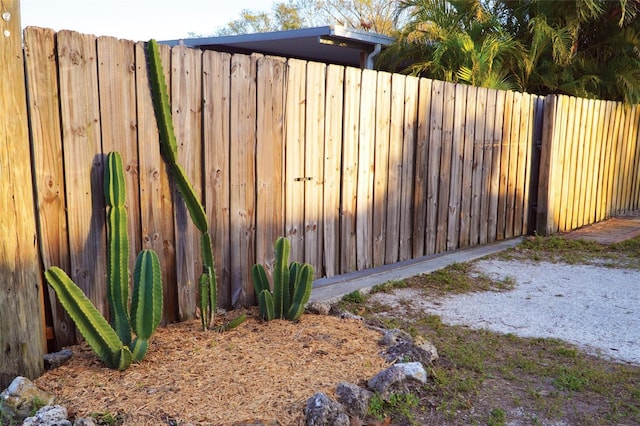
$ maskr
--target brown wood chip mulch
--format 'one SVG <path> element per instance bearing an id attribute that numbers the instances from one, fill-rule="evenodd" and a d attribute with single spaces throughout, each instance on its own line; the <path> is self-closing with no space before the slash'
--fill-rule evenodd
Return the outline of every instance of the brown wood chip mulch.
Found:
<path id="1" fill-rule="evenodd" d="M 95 412 L 123 416 L 123 423 L 129 425 L 189 424 L 208 425 L 228 425 L 258 418 L 265 423 L 274 422 L 281 425 L 303 424 L 303 411 L 307 400 L 318 390 L 333 396 L 337 384 L 342 381 L 361 384 L 388 366 L 380 355 L 380 333 L 365 327 L 360 321 L 319 315 L 304 315 L 298 323 L 281 320 L 264 323 L 252 315 L 236 329 L 220 333 L 202 331 L 198 319 L 159 328 L 152 338 L 148 354 L 144 361 L 122 372 L 106 368 L 86 344 L 72 347 L 74 355 L 68 363 L 45 374 L 36 380 L 38 386 L 55 394 L 59 404 L 66 406 L 73 417 L 88 417 Z"/>

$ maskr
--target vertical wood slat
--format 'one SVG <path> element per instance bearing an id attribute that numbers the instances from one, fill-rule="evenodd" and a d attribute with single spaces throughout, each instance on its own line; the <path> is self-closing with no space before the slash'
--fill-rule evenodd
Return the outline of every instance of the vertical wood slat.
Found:
<path id="1" fill-rule="evenodd" d="M 387 229 L 388 180 L 391 107 L 391 74 L 384 72 L 378 72 L 377 77 L 375 133 L 374 168 L 373 213 L 373 228 L 372 232 L 373 244 L 373 253 L 372 258 L 374 267 L 380 266 L 385 263 L 385 257 Z"/>
<path id="2" fill-rule="evenodd" d="M 453 130 L 452 139 L 450 193 L 448 212 L 446 248 L 447 251 L 453 250 L 459 247 L 460 227 L 460 218 L 462 199 L 462 187 L 463 177 L 462 172 L 464 164 L 464 146 L 465 124 L 464 114 L 466 111 L 466 104 L 467 86 L 459 84 L 455 86 L 455 99 L 453 119 Z"/>
<path id="3" fill-rule="evenodd" d="M 541 142 L 540 167 L 536 219 L 536 230 L 542 235 L 547 235 L 554 232 L 556 226 L 555 215 L 553 208 L 555 201 L 555 195 L 552 189 L 552 185 L 557 174 L 556 165 L 556 159 L 554 153 L 558 149 L 554 139 L 557 134 L 556 123 L 557 111 L 561 108 L 560 104 L 563 98 L 555 95 L 547 95 L 544 100 L 544 123 Z"/>
<path id="4" fill-rule="evenodd" d="M 524 93 L 522 96 L 522 103 L 519 127 L 519 139 L 517 145 L 518 152 L 517 157 L 517 169 L 515 187 L 515 195 L 513 236 L 519 236 L 523 234 L 523 228 L 525 223 L 524 216 L 525 212 L 526 180 L 528 173 L 529 155 L 531 143 L 532 110 L 533 104 L 532 105 L 531 95 Z"/>
<path id="5" fill-rule="evenodd" d="M 160 152 L 158 131 L 149 87 L 144 44 L 139 42 L 135 47 L 136 77 L 137 129 L 139 161 L 139 179 L 142 248 L 153 249 L 158 255 L 162 273 L 164 306 L 163 313 L 163 323 L 175 322 L 179 316 L 177 282 L 175 261 L 174 216 L 173 197 L 168 168 Z M 159 45 L 165 73 L 170 72 L 170 50 L 167 46 Z"/>
<path id="6" fill-rule="evenodd" d="M 419 84 L 417 134 L 415 148 L 415 162 L 414 191 L 413 238 L 413 248 L 412 252 L 414 257 L 422 256 L 425 252 L 425 241 L 427 229 L 427 214 L 428 192 L 427 188 L 429 173 L 428 161 L 429 151 L 429 138 L 431 122 L 431 85 L 432 81 L 428 79 L 420 79 Z"/>
<path id="7" fill-rule="evenodd" d="M 482 147 L 483 153 L 481 186 L 480 215 L 479 244 L 486 244 L 489 240 L 488 234 L 489 230 L 489 220 L 490 214 L 489 210 L 490 200 L 491 179 L 493 158 L 493 141 L 495 133 L 496 122 L 495 118 L 496 100 L 496 90 L 491 89 L 487 91 L 487 98 L 484 136 L 482 140 Z"/>
<path id="8" fill-rule="evenodd" d="M 574 220 L 572 223 L 572 229 L 580 227 L 584 225 L 585 190 L 586 183 L 587 165 L 586 155 L 588 152 L 588 145 L 587 147 L 589 117 L 591 109 L 589 99 L 581 99 L 582 110 L 580 118 L 580 127 L 579 137 L 577 141 L 578 145 L 578 155 L 576 165 L 576 184 L 575 193 L 577 196 L 575 197 L 576 205 Z"/>
<path id="9" fill-rule="evenodd" d="M 588 149 L 585 155 L 587 158 L 587 168 L 585 190 L 585 210 L 583 224 L 590 224 L 594 223 L 595 217 L 595 186 L 594 182 L 597 182 L 598 172 L 596 154 L 596 148 L 599 144 L 596 138 L 597 134 L 597 129 L 599 118 L 599 112 L 600 101 L 590 100 L 589 114 L 587 132 L 588 136 L 586 140 Z"/>
<path id="10" fill-rule="evenodd" d="M 638 135 L 640 135 L 640 107 L 636 106 L 636 109 L 638 114 L 638 118 L 635 123 L 634 129 L 636 136 L 633 140 L 634 142 L 635 149 L 634 166 L 632 167 L 633 173 L 632 178 L 633 182 L 632 195 L 632 201 L 631 210 L 637 210 L 640 206 L 640 142 L 638 139 Z"/>
<path id="11" fill-rule="evenodd" d="M 278 237 L 284 235 L 283 208 L 284 204 L 283 193 L 283 169 L 284 139 L 283 126 L 284 104 L 284 60 L 278 58 L 264 57 L 257 60 L 257 121 L 255 158 L 256 162 L 256 212 L 255 235 L 255 262 L 263 265 L 270 278 L 272 273 L 272 266 L 275 259 L 274 244 Z M 248 285 L 253 285 L 252 280 Z"/>
<path id="12" fill-rule="evenodd" d="M 4 389 L 18 374 L 34 379 L 43 373 L 43 363 L 42 358 L 46 351 L 46 343 L 44 337 L 44 312 L 42 308 L 43 286 L 39 268 L 34 199 L 31 185 L 32 175 L 29 141 L 27 100 L 20 20 L 20 1 L 9 0 L 0 3 L 0 31 L 3 35 L 0 45 L 0 117 L 0 177 L 3 183 L 3 189 L 0 195 L 0 211 L 2 215 L 0 222 L 0 303 L 0 347 L 2 351 L 2 361 L 0 365 L 0 387 Z"/>
<path id="13" fill-rule="evenodd" d="M 38 207 L 39 239 L 41 257 L 44 268 L 57 266 L 66 271 L 70 270 L 65 204 L 64 171 L 60 122 L 58 79 L 58 73 L 56 65 L 55 34 L 53 30 L 30 27 L 24 33 L 25 59 L 31 128 L 31 133 L 34 168 L 34 182 L 38 189 L 36 202 Z M 75 343 L 75 326 L 68 314 L 56 300 L 55 292 L 50 286 L 46 286 L 52 316 L 55 338 L 54 347 L 58 350 Z"/>
<path id="14" fill-rule="evenodd" d="M 389 144 L 388 177 L 387 219 L 386 221 L 387 225 L 385 255 L 385 264 L 390 264 L 398 261 L 399 256 L 401 215 L 403 160 L 403 132 L 404 110 L 404 97 L 405 77 L 398 74 L 393 74 L 391 80 L 391 100 Z"/>
<path id="15" fill-rule="evenodd" d="M 361 71 L 354 68 L 345 68 L 345 82 L 343 126 L 344 130 L 343 137 L 342 191 L 341 238 L 341 246 L 340 251 L 341 255 L 340 272 L 344 273 L 356 270 L 356 208 L 358 177 L 358 157 L 359 109 Z"/>
<path id="16" fill-rule="evenodd" d="M 324 157 L 324 208 L 323 212 L 324 222 L 324 258 L 325 276 L 330 277 L 340 273 L 340 199 L 342 156 L 342 140 L 343 124 L 342 120 L 344 96 L 344 66 L 328 65 L 326 71 L 326 94 L 324 142 L 325 146 Z"/>
<path id="17" fill-rule="evenodd" d="M 454 117 L 455 97 L 455 85 L 451 83 L 444 84 L 444 101 L 442 127 L 441 152 L 440 161 L 440 187 L 438 193 L 438 204 L 436 234 L 436 253 L 446 251 L 447 243 L 447 228 L 448 213 L 450 202 L 450 188 L 452 176 L 451 171 Z"/>
<path id="18" fill-rule="evenodd" d="M 527 108 L 528 112 L 526 122 L 526 132 L 523 138 L 523 149 L 522 158 L 523 162 L 521 175 L 523 178 L 520 185 L 520 189 L 522 201 L 519 207 L 522 209 L 521 218 L 521 226 L 518 232 L 518 236 L 527 235 L 529 228 L 530 194 L 531 180 L 533 173 L 532 169 L 534 161 L 533 157 L 534 145 L 534 137 L 536 122 L 536 96 L 527 94 Z"/>
<path id="19" fill-rule="evenodd" d="M 517 182 L 518 170 L 517 166 L 518 150 L 520 139 L 520 117 L 522 112 L 523 94 L 515 92 L 513 102 L 513 112 L 510 139 L 509 162 L 509 169 L 507 177 L 507 190 L 506 209 L 505 232 L 505 238 L 510 238 L 514 236 L 514 228 Z"/>
<path id="20" fill-rule="evenodd" d="M 203 128 L 204 160 L 205 190 L 205 207 L 209 224 L 212 243 L 218 288 L 218 305 L 226 308 L 231 307 L 231 276 L 230 229 L 230 171 L 229 167 L 230 155 L 230 91 L 231 55 L 223 52 L 205 51 L 203 55 Z"/>
<path id="21" fill-rule="evenodd" d="M 602 109 L 597 137 L 599 149 L 598 157 L 600 162 L 600 169 L 596 191 L 596 221 L 601 221 L 607 217 L 606 206 L 606 192 L 608 176 L 608 166 L 606 159 L 609 154 L 607 147 L 608 134 L 611 118 L 613 101 L 601 101 L 602 105 Z"/>
<path id="22" fill-rule="evenodd" d="M 575 110 L 575 98 L 564 97 L 563 107 L 560 111 L 559 123 L 568 123 L 559 129 L 561 133 L 558 140 L 562 145 L 558 148 L 563 155 L 558 159 L 558 171 L 563 178 L 557 183 L 561 186 L 558 189 L 560 196 L 557 202 L 560 203 L 557 210 L 558 218 L 557 225 L 559 230 L 564 231 L 570 227 L 571 219 L 571 211 L 568 204 L 570 185 L 570 179 L 572 167 L 571 159 L 573 146 L 572 141 L 574 129 L 575 118 L 575 114 L 569 113 Z"/>
<path id="23" fill-rule="evenodd" d="M 255 261 L 255 196 L 256 114 L 256 88 L 255 73 L 257 56 L 233 55 L 231 63 L 230 152 L 230 215 L 232 306 L 248 306 L 254 304 L 254 290 L 250 277 L 250 271 Z"/>
<path id="24" fill-rule="evenodd" d="M 474 119 L 475 123 L 473 147 L 473 168 L 471 199 L 470 236 L 470 245 L 475 247 L 479 242 L 480 228 L 481 224 L 480 219 L 482 188 L 482 178 L 484 147 L 485 121 L 485 112 L 487 101 L 487 88 L 478 88 L 476 95 L 476 107 Z"/>
<path id="25" fill-rule="evenodd" d="M 416 143 L 417 128 L 416 124 L 418 109 L 418 102 L 419 78 L 408 76 L 405 80 L 404 100 L 403 145 L 402 161 L 403 165 L 402 172 L 402 182 L 401 195 L 399 260 L 402 261 L 412 258 L 412 228 L 414 224 L 414 207 L 413 203 L 414 195 L 414 180 L 415 166 L 414 162 Z"/>
<path id="26" fill-rule="evenodd" d="M 306 106 L 306 65 L 304 61 L 289 59 L 286 66 L 286 94 L 285 117 L 285 220 L 286 235 L 291 245 L 290 261 L 304 262 L 304 206 L 303 202 L 305 190 L 304 146 Z"/>
<path id="27" fill-rule="evenodd" d="M 202 173 L 201 124 L 202 110 L 201 77 L 202 58 L 199 50 L 178 46 L 172 49 L 171 64 L 171 97 L 172 117 L 178 148 L 178 161 L 192 185 L 198 199 L 202 201 Z M 200 245 L 200 234 L 192 222 L 182 198 L 176 189 L 174 193 L 175 224 L 176 234 L 176 267 L 178 287 L 179 319 L 184 320 L 195 317 L 197 286 L 202 270 L 202 263 Z"/>
<path id="28" fill-rule="evenodd" d="M 431 102 L 430 125 L 427 159 L 428 157 L 427 176 L 427 195 L 425 236 L 425 254 L 429 255 L 437 252 L 437 232 L 439 224 L 438 210 L 439 202 L 441 154 L 442 147 L 443 122 L 445 103 L 445 83 L 438 81 L 432 81 Z M 420 171 L 416 170 L 416 174 Z"/>
<path id="29" fill-rule="evenodd" d="M 57 36 L 58 56 L 60 71 L 60 97 L 71 102 L 61 102 L 61 111 L 65 173 L 69 245 L 71 264 L 70 276 L 103 315 L 108 318 L 109 312 L 106 294 L 105 204 L 102 192 L 103 182 L 103 166 L 100 133 L 100 120 L 96 49 L 95 37 L 67 31 L 60 31 Z"/>
<path id="30" fill-rule="evenodd" d="M 474 163 L 473 153 L 474 149 L 476 100 L 477 92 L 477 88 L 472 86 L 467 87 L 466 100 L 463 155 L 462 174 L 462 184 L 461 191 L 462 197 L 460 211 L 460 227 L 459 244 L 460 248 L 467 248 L 470 244 L 471 212 L 472 186 Z"/>
<path id="31" fill-rule="evenodd" d="M 487 242 L 494 242 L 497 238 L 498 211 L 501 170 L 503 130 L 504 122 L 503 124 L 505 96 L 506 92 L 502 91 L 496 91 L 494 122 L 493 138 L 490 142 L 492 147 L 491 169 L 489 187 L 488 219 L 487 232 Z"/>
<path id="32" fill-rule="evenodd" d="M 305 261 L 314 267 L 315 278 L 323 276 L 323 224 L 324 145 L 325 109 L 325 71 L 327 65 L 308 61 L 307 66 L 306 91 L 305 141 L 304 164 L 305 190 L 304 201 L 304 243 Z"/>
<path id="33" fill-rule="evenodd" d="M 112 37 L 98 37 L 97 42 L 98 76 L 102 148 L 104 155 L 111 151 L 118 151 L 122 158 L 125 180 L 126 192 L 125 203 L 128 219 L 129 259 L 129 270 L 131 276 L 135 263 L 135 259 L 142 247 L 140 229 L 139 168 L 137 138 L 137 131 L 134 44 L 130 41 L 117 39 Z"/>
<path id="34" fill-rule="evenodd" d="M 374 126 L 376 114 L 375 110 L 376 88 L 377 81 L 376 74 L 373 70 L 362 70 L 359 128 L 358 145 L 358 176 L 356 206 L 356 261 L 358 270 L 371 268 L 373 264 L 373 243 L 372 239 L 373 225 L 373 194 L 375 150 L 375 137 Z"/>
<path id="35" fill-rule="evenodd" d="M 511 145 L 510 140 L 512 120 L 513 104 L 513 100 L 514 92 L 510 91 L 506 93 L 504 103 L 504 113 L 502 119 L 502 125 L 500 153 L 500 168 L 497 210 L 496 233 L 496 239 L 501 240 L 505 238 L 506 228 L 506 219 L 507 189 L 509 169 L 511 165 L 509 162 Z"/>

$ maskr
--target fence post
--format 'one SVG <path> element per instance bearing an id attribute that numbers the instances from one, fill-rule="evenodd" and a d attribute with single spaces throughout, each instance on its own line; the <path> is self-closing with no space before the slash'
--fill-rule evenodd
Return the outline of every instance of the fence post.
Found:
<path id="1" fill-rule="evenodd" d="M 30 155 L 20 17 L 20 2 L 16 0 L 4 0 L 0 5 L 0 178 L 2 188 L 0 195 L 0 348 L 2 361 L 0 365 L 0 388 L 5 388 L 16 375 L 34 378 L 43 373 L 43 357 L 46 347 L 43 334 L 42 280 L 39 272 Z"/>
<path id="2" fill-rule="evenodd" d="M 536 233 L 543 235 L 547 235 L 555 232 L 557 227 L 554 210 L 555 206 L 554 189 L 553 183 L 554 177 L 554 162 L 558 160 L 554 154 L 554 141 L 556 112 L 557 96 L 553 95 L 549 95 L 544 98 L 540 163 L 538 185 L 538 191 L 536 215 Z"/>

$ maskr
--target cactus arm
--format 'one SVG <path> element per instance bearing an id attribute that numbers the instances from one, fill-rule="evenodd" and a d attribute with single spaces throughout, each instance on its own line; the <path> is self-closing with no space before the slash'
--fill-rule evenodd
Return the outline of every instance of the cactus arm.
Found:
<path id="1" fill-rule="evenodd" d="M 113 329 L 82 291 L 68 276 L 63 270 L 57 267 L 51 267 L 45 273 L 46 280 L 54 290 L 61 304 L 68 313 L 87 342 L 100 358 L 108 367 L 124 369 L 128 367 L 124 356 L 128 350 L 122 343 Z"/>
<path id="2" fill-rule="evenodd" d="M 133 346 L 134 360 L 138 361 L 142 359 L 146 353 L 147 341 L 155 331 L 161 320 L 163 299 L 161 274 L 158 257 L 154 251 L 150 250 L 142 250 L 137 258 L 134 274 L 134 288 L 131 305 L 131 325 L 137 337 Z"/>
<path id="3" fill-rule="evenodd" d="M 153 96 L 153 105 L 158 124 L 158 129 L 161 141 L 162 154 L 168 159 L 171 164 L 177 164 L 177 144 L 171 118 L 171 113 L 167 87 L 164 78 L 158 43 L 154 40 L 150 40 L 147 45 L 149 68 L 149 78 Z"/>
<path id="4" fill-rule="evenodd" d="M 299 319 L 303 312 L 306 304 L 310 297 L 313 278 L 313 267 L 308 264 L 304 264 L 301 268 L 296 280 L 295 291 L 292 298 L 292 303 L 286 314 L 286 318 L 293 321 Z"/>
<path id="5" fill-rule="evenodd" d="M 275 317 L 274 307 L 274 303 L 272 295 L 268 290 L 264 290 L 258 294 L 259 305 L 260 309 L 260 315 L 264 320 L 269 321 L 273 320 Z"/>
<path id="6" fill-rule="evenodd" d="M 111 308 L 111 323 L 123 344 L 128 346 L 131 342 L 131 332 L 127 308 L 129 293 L 129 272 L 128 268 L 129 256 L 129 244 L 127 231 L 127 214 L 125 206 L 125 182 L 121 156 L 116 152 L 110 152 L 107 156 L 107 161 L 104 179 L 104 191 L 108 212 L 108 239 L 108 267 L 107 271 L 108 295 L 108 301 Z"/>
<path id="7" fill-rule="evenodd" d="M 302 264 L 298 262 L 292 262 L 289 266 L 289 280 L 285 288 L 285 291 L 283 297 L 284 302 L 283 311 L 286 314 L 290 308 L 292 301 L 293 296 L 295 292 L 295 288 L 299 273 L 302 267 Z"/>
<path id="8" fill-rule="evenodd" d="M 201 284 L 207 286 L 206 291 L 207 300 L 201 298 L 201 310 L 203 313 L 203 307 L 206 307 L 207 314 L 207 326 L 211 326 L 214 318 L 217 307 L 217 283 L 214 266 L 213 254 L 210 236 L 208 231 L 201 234 L 201 251 L 203 259 L 203 263 L 204 271 L 203 275 L 207 280 Z"/>
<path id="9" fill-rule="evenodd" d="M 284 286 L 288 287 L 289 279 L 289 272 L 288 261 L 290 249 L 290 244 L 287 238 L 279 237 L 276 242 L 275 247 L 275 260 L 273 276 L 273 293 L 275 314 L 276 318 L 283 318 L 284 295 L 285 293 Z"/>
<path id="10" fill-rule="evenodd" d="M 203 207 L 195 194 L 195 192 L 184 171 L 179 164 L 175 163 L 176 164 L 170 164 L 170 169 L 171 173 L 174 178 L 177 188 L 185 202 L 185 204 L 192 220 L 197 229 L 202 233 L 208 232 L 208 225 L 206 215 Z"/>
<path id="11" fill-rule="evenodd" d="M 254 264 L 252 268 L 252 276 L 256 295 L 260 294 L 263 290 L 270 291 L 268 280 L 266 274 L 264 267 L 260 264 Z"/>
<path id="12" fill-rule="evenodd" d="M 209 301 L 210 297 L 209 292 L 209 278 L 207 273 L 203 273 L 200 277 L 199 281 L 200 303 L 200 311 L 201 323 L 203 330 L 207 330 L 206 329 L 210 320 L 211 320 L 209 306 Z"/>

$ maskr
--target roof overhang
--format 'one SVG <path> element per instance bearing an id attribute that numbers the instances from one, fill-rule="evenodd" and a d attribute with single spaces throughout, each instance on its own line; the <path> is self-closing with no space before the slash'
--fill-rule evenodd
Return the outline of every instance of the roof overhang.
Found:
<path id="1" fill-rule="evenodd" d="M 384 35 L 351 29 L 341 26 L 335 25 L 274 32 L 175 40 L 164 41 L 163 43 L 173 45 L 182 44 L 186 46 L 209 50 L 225 51 L 235 53 L 251 53 L 255 52 L 269 55 L 289 57 L 321 62 L 338 64 L 364 68 L 371 68 L 372 58 L 384 47 L 392 43 L 394 39 Z"/>

